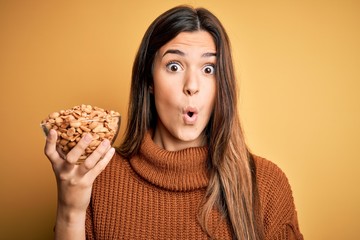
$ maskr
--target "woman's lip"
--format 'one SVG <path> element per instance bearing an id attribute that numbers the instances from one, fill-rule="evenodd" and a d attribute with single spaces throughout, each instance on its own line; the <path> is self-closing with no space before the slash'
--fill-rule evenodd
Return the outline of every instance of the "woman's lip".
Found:
<path id="1" fill-rule="evenodd" d="M 186 124 L 191 125 L 195 124 L 195 123 L 197 119 L 198 115 L 197 113 L 193 113 L 191 117 L 186 113 L 184 114 L 183 115 L 183 119 L 185 123 Z"/>
<path id="2" fill-rule="evenodd" d="M 197 108 L 189 106 L 183 109 L 183 119 L 185 123 L 186 124 L 191 125 L 195 124 L 196 121 L 198 117 L 198 112 Z M 192 114 L 189 114 L 190 113 Z"/>

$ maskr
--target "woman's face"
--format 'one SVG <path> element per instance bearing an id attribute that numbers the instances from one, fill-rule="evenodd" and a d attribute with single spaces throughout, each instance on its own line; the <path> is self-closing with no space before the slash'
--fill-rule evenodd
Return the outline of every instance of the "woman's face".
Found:
<path id="1" fill-rule="evenodd" d="M 181 150 L 185 148 L 203 146 L 206 142 L 204 134 L 204 130 L 207 125 L 213 110 L 216 91 L 215 67 L 216 61 L 216 49 L 215 44 L 210 34 L 205 31 L 197 31 L 193 32 L 183 32 L 179 34 L 173 39 L 159 49 L 155 56 L 153 68 L 153 91 L 157 113 L 158 114 L 157 125 L 154 134 L 154 142 L 165 149 L 171 151 Z"/>

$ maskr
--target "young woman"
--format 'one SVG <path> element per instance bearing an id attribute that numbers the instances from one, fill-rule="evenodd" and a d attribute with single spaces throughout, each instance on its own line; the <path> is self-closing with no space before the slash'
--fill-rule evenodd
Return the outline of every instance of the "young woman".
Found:
<path id="1" fill-rule="evenodd" d="M 56 131 L 51 131 L 46 141 L 45 152 L 52 164 L 58 182 L 58 204 L 55 234 L 57 239 L 241 239 L 303 239 L 298 227 L 297 216 L 290 186 L 284 173 L 273 163 L 250 153 L 245 144 L 238 115 L 236 82 L 228 37 L 219 20 L 206 9 L 181 6 L 169 10 L 158 17 L 150 26 L 144 36 L 134 62 L 127 127 L 123 143 L 116 151 L 110 147 L 108 141 L 104 141 L 90 157 L 81 165 L 74 164 L 91 140 L 91 135 L 85 136 L 63 160 L 56 150 Z"/>

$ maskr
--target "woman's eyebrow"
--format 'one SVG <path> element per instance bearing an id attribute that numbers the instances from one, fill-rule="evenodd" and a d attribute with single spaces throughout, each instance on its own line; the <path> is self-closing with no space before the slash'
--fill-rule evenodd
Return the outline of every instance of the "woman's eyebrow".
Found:
<path id="1" fill-rule="evenodd" d="M 216 55 L 216 52 L 207 52 L 203 54 L 202 53 L 202 57 L 216 57 L 217 53 Z"/>
<path id="2" fill-rule="evenodd" d="M 185 56 L 186 54 L 180 50 L 176 49 L 169 49 L 163 54 L 162 58 L 163 57 L 167 54 L 176 54 L 181 56 Z M 208 52 L 204 53 L 200 56 L 203 57 L 213 57 L 215 56 L 216 58 L 216 51 L 215 53 L 213 52 Z"/>
<path id="3" fill-rule="evenodd" d="M 169 49 L 163 54 L 163 58 L 166 54 L 176 54 L 182 56 L 186 55 L 185 54 L 185 53 L 177 49 Z"/>

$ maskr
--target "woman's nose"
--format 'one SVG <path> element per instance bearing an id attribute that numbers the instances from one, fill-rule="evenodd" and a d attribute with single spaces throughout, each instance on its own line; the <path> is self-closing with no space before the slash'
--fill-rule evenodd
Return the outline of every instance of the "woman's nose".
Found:
<path id="1" fill-rule="evenodd" d="M 185 77 L 186 77 L 184 85 L 184 89 L 183 90 L 184 94 L 189 95 L 187 96 L 192 96 L 197 93 L 199 92 L 199 76 L 195 75 L 197 74 L 193 72 L 189 72 Z"/>

